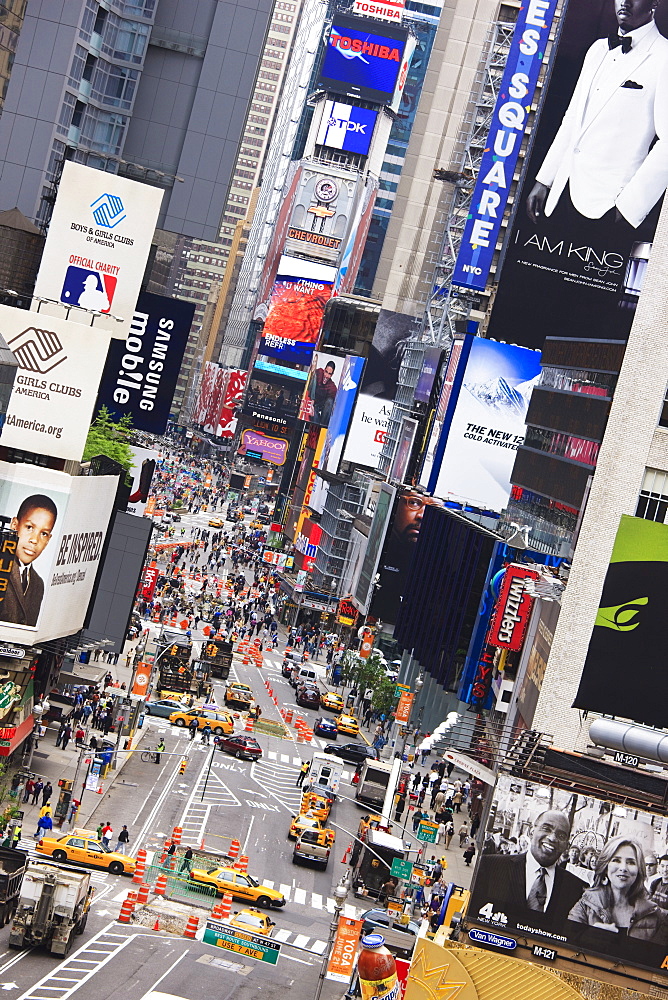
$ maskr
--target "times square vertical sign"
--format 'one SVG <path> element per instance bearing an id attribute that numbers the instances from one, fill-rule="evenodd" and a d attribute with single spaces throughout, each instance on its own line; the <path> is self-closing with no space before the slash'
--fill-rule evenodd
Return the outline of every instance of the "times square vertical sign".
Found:
<path id="1" fill-rule="evenodd" d="M 541 65 L 543 61 L 555 11 L 557 0 L 527 0 L 519 12 L 489 131 L 487 146 L 484 150 L 468 216 L 452 279 L 454 284 L 474 290 L 485 290 L 523 137 L 528 122 Z"/>

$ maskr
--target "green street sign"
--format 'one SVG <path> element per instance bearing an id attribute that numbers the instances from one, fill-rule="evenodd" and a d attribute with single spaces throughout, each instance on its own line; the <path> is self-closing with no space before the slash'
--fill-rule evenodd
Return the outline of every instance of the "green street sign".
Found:
<path id="1" fill-rule="evenodd" d="M 206 926 L 203 937 L 203 942 L 225 949 L 255 960 L 273 965 L 277 964 L 281 948 L 279 944 L 265 937 L 246 933 L 219 922 L 208 920 Z"/>
<path id="2" fill-rule="evenodd" d="M 395 697 L 400 697 L 401 693 L 410 691 L 410 686 L 402 684 L 396 684 L 395 689 Z"/>
<path id="3" fill-rule="evenodd" d="M 394 877 L 406 880 L 410 879 L 413 867 L 411 862 L 397 858 L 394 858 L 392 862 L 390 875 Z"/>
<path id="4" fill-rule="evenodd" d="M 417 835 L 417 839 L 428 843 L 435 843 L 438 829 L 438 824 L 422 820 L 420 823 Z"/>

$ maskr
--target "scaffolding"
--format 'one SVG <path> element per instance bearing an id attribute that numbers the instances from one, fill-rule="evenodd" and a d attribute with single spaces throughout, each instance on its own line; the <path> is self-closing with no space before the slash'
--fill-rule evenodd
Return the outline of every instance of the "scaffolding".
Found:
<path id="1" fill-rule="evenodd" d="M 445 183 L 425 256 L 423 276 L 418 286 L 417 297 L 422 309 L 421 317 L 415 319 L 415 334 L 405 347 L 399 372 L 397 389 L 380 460 L 380 472 L 386 476 L 389 472 L 399 437 L 403 417 L 410 415 L 417 383 L 427 347 L 434 346 L 449 348 L 457 328 L 467 321 L 472 309 L 478 305 L 480 294 L 452 285 L 452 278 L 472 200 L 476 181 L 485 148 L 514 31 L 514 21 L 497 21 L 491 26 L 471 96 L 454 149 L 449 169 L 438 171 L 436 176 Z"/>

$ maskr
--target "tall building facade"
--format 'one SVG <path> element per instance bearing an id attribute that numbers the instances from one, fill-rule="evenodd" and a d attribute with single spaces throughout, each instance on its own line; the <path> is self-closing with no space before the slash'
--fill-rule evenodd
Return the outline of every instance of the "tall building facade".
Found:
<path id="1" fill-rule="evenodd" d="M 205 0 L 184 4 L 174 0 L 139 0 L 131 5 L 119 0 L 74 0 L 57 8 L 47 0 L 33 0 L 26 9 L 0 122 L 0 189 L 7 207 L 17 207 L 38 225 L 47 226 L 63 162 L 69 158 L 104 171 L 123 174 L 166 189 L 159 224 L 167 231 L 202 240 L 217 240 L 262 54 L 273 5 L 269 0 L 253 0 L 249 6 Z"/>

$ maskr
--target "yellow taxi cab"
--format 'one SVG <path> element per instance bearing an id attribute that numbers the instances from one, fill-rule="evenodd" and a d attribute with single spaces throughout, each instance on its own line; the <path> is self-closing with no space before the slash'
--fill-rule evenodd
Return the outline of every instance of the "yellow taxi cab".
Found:
<path id="1" fill-rule="evenodd" d="M 74 829 L 68 834 L 58 837 L 43 837 L 37 842 L 36 851 L 40 854 L 51 856 L 55 862 L 71 862 L 105 869 L 114 874 L 133 874 L 135 869 L 135 860 L 120 853 L 115 852 L 101 843 L 96 832 L 83 829 Z"/>
<path id="2" fill-rule="evenodd" d="M 266 525 L 262 521 L 258 520 L 254 520 L 250 522 L 249 528 L 255 530 L 261 530 L 266 528 Z"/>
<path id="3" fill-rule="evenodd" d="M 233 897 L 254 903 L 261 907 L 281 907 L 285 905 L 286 900 L 282 893 L 260 883 L 250 875 L 234 868 L 226 867 L 216 867 L 209 869 L 192 869 L 189 874 L 190 881 L 195 883 L 213 886 L 219 895 L 230 893 Z"/>
<path id="4" fill-rule="evenodd" d="M 179 727 L 188 727 L 192 720 L 196 719 L 198 723 L 198 729 L 202 729 L 208 724 L 215 735 L 230 735 L 234 730 L 234 725 L 231 716 L 227 713 L 210 709 L 195 709 L 188 711 L 176 712 L 169 716 L 169 722 Z"/>
<path id="5" fill-rule="evenodd" d="M 354 716 L 346 714 L 342 714 L 336 720 L 338 732 L 354 736 L 359 735 L 359 722 Z"/>
<path id="6" fill-rule="evenodd" d="M 300 813 L 305 814 L 307 813 L 319 820 L 325 820 L 328 818 L 333 800 L 327 796 L 310 789 L 303 791 Z"/>
<path id="7" fill-rule="evenodd" d="M 235 911 L 231 917 L 226 921 L 229 925 L 250 933 L 263 935 L 268 937 L 271 936 L 273 929 L 276 925 L 268 916 L 256 908 L 248 908 L 239 911 Z"/>
<path id="8" fill-rule="evenodd" d="M 290 825 L 288 835 L 288 839 L 297 839 L 304 830 L 311 829 L 319 831 L 323 829 L 323 824 L 320 818 L 309 812 L 301 812 L 297 815 L 293 815 Z"/>
<path id="9" fill-rule="evenodd" d="M 328 692 L 321 697 L 320 707 L 332 711 L 340 712 L 343 710 L 344 704 L 342 696 L 334 692 Z"/>
<path id="10" fill-rule="evenodd" d="M 220 529 L 224 527 L 225 523 L 221 518 L 216 518 L 214 517 L 209 519 L 208 524 L 211 527 Z"/>

